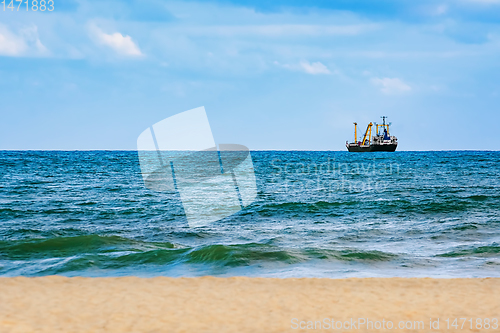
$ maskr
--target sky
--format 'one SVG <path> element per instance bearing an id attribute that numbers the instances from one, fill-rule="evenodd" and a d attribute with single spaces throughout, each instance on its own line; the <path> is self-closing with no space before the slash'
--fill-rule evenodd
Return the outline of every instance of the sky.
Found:
<path id="1" fill-rule="evenodd" d="M 398 150 L 498 150 L 500 146 L 500 0 L 480 0 L 406 1 L 402 0 L 274 1 L 161 1 L 157 0 L 117 1 L 54 0 L 54 11 L 0 8 L 0 149 L 84 150 L 91 149 L 135 150 L 139 134 L 150 126 L 172 115 L 201 106 L 205 107 L 216 143 L 244 144 L 252 150 L 345 150 L 345 142 L 353 140 L 353 121 L 359 124 L 358 134 L 364 131 L 369 122 L 379 122 L 384 114 L 391 123 L 391 134 L 398 137 Z"/>

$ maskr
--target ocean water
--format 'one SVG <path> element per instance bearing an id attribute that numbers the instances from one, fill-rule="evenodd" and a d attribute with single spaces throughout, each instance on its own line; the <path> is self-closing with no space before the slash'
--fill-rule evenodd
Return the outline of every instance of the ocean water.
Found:
<path id="1" fill-rule="evenodd" d="M 500 277 L 500 152 L 414 152 L 376 153 L 251 151 L 259 191 L 255 202 L 234 215 L 203 227 L 190 228 L 177 192 L 155 192 L 144 187 L 136 151 L 32 152 L 1 151 L 0 159 L 0 276 L 38 276 L 58 274 L 69 276 L 195 276 L 330 277 Z"/>

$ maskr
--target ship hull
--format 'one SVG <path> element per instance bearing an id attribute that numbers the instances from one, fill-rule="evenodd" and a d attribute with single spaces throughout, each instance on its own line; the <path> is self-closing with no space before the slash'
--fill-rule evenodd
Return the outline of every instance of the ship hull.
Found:
<path id="1" fill-rule="evenodd" d="M 347 145 L 347 148 L 349 152 L 375 152 L 379 151 L 384 152 L 393 152 L 397 149 L 397 144 L 385 144 L 383 145 L 373 145 L 365 146 L 351 145 Z"/>

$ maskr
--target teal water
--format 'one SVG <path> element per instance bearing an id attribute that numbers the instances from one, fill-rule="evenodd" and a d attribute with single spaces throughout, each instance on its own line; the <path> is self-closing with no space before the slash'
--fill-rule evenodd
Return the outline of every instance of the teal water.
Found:
<path id="1" fill-rule="evenodd" d="M 188 226 L 178 194 L 174 192 L 153 192 L 144 186 L 136 152 L 48 152 L 29 152 L 1 151 L 0 159 L 0 276 L 38 276 L 56 274 L 71 276 L 198 276 L 205 275 L 228 276 L 317 277 L 384 276 L 475 277 L 500 276 L 500 152 L 408 152 L 355 154 L 344 152 L 251 152 L 257 179 L 258 195 L 255 202 L 238 213 L 208 226 L 193 228 Z"/>

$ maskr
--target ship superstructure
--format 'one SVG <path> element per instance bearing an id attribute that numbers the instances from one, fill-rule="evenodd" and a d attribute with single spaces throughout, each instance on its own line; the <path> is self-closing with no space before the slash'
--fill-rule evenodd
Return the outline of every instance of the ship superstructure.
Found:
<path id="1" fill-rule="evenodd" d="M 358 141 L 357 134 L 357 122 L 354 123 L 355 128 L 354 131 L 354 142 L 346 142 L 346 146 L 349 152 L 368 152 L 379 151 L 394 152 L 397 147 L 397 137 L 389 135 L 389 123 L 386 124 L 386 116 L 382 116 L 383 124 L 378 124 L 370 122 L 367 128 L 361 141 Z M 372 128 L 374 127 L 375 134 L 372 138 Z"/>

